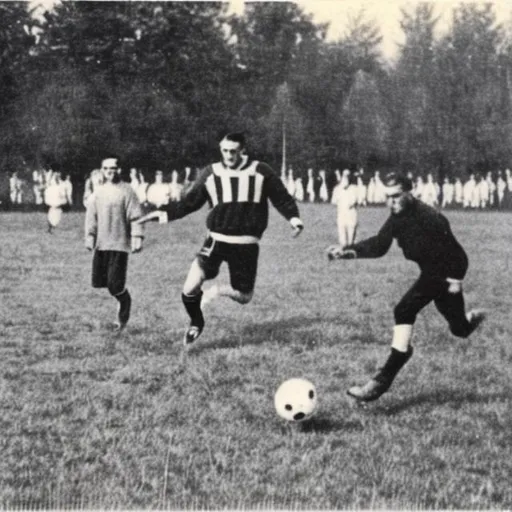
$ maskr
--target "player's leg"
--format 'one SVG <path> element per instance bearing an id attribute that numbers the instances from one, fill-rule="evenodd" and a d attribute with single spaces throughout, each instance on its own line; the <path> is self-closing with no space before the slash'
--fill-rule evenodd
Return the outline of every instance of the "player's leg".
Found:
<path id="1" fill-rule="evenodd" d="M 437 309 L 444 317 L 448 321 L 450 330 L 455 336 L 465 338 L 469 336 L 482 322 L 485 318 L 485 313 L 480 310 L 472 310 L 466 314 L 464 298 L 462 288 L 462 281 L 451 280 L 446 283 L 445 288 L 438 298 L 436 298 L 434 302 Z"/>
<path id="2" fill-rule="evenodd" d="M 120 251 L 106 251 L 108 254 L 108 271 L 107 286 L 110 293 L 118 302 L 118 307 L 117 318 L 115 324 L 115 329 L 119 331 L 123 330 L 128 322 L 130 317 L 132 300 L 129 292 L 126 286 L 126 282 L 128 263 L 128 253 Z"/>
<path id="3" fill-rule="evenodd" d="M 347 245 L 351 245 L 355 243 L 356 234 L 357 230 L 357 223 L 353 224 L 351 224 L 347 226 Z"/>
<path id="4" fill-rule="evenodd" d="M 337 219 L 338 239 L 340 247 L 342 248 L 346 247 L 348 243 L 347 236 L 347 229 L 344 220 L 342 216 L 338 215 Z"/>
<path id="5" fill-rule="evenodd" d="M 92 266 L 91 283 L 93 288 L 107 288 L 108 284 L 108 252 L 106 251 L 95 250 L 93 255 Z"/>
<path id="6" fill-rule="evenodd" d="M 93 288 L 106 288 L 108 280 L 108 255 L 106 251 L 95 250 L 93 255 L 92 266 L 91 283 Z"/>
<path id="7" fill-rule="evenodd" d="M 438 296 L 442 288 L 442 281 L 427 279 L 421 276 L 408 291 L 394 309 L 395 324 L 393 332 L 391 351 L 385 363 L 364 386 L 354 386 L 347 391 L 349 395 L 359 400 L 366 401 L 376 400 L 389 389 L 396 376 L 413 354 L 412 340 L 413 328 L 417 315 L 424 307 Z"/>
<path id="8" fill-rule="evenodd" d="M 201 305 L 201 301 L 203 296 L 202 287 L 204 282 L 217 276 L 223 259 L 217 254 L 216 243 L 212 238 L 208 237 L 197 255 L 190 268 L 182 290 L 182 301 L 187 312 L 190 318 L 190 323 L 186 331 L 184 339 L 185 346 L 191 344 L 200 336 L 204 328 L 205 323 Z"/>

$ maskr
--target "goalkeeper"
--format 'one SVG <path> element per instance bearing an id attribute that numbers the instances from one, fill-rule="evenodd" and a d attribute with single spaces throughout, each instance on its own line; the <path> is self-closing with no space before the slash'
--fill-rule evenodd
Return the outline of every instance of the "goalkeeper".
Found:
<path id="1" fill-rule="evenodd" d="M 465 252 L 452 233 L 448 220 L 438 211 L 415 198 L 411 194 L 412 182 L 404 176 L 391 172 L 385 179 L 386 195 L 391 214 L 377 235 L 347 247 L 332 247 L 328 249 L 328 259 L 378 258 L 386 254 L 395 238 L 403 251 L 405 258 L 418 264 L 421 271 L 420 276 L 395 307 L 394 312 L 395 323 L 390 355 L 384 365 L 364 386 L 352 386 L 347 393 L 354 398 L 363 401 L 375 400 L 388 390 L 397 374 L 410 358 L 413 351 L 411 342 L 416 315 L 432 300 L 438 310 L 448 322 L 450 330 L 455 336 L 466 338 L 473 332 L 484 319 L 484 313 L 475 309 L 466 315 L 462 287 L 462 282 L 468 267 L 468 260 Z"/>

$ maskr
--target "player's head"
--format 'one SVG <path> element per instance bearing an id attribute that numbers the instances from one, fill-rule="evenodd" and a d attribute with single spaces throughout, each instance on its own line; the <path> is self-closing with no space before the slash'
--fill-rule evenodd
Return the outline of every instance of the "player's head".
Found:
<path id="1" fill-rule="evenodd" d="M 412 181 L 406 176 L 393 172 L 386 175 L 383 181 L 388 205 L 390 207 L 391 213 L 396 215 L 402 213 L 406 208 L 412 199 L 411 191 L 412 189 Z"/>
<path id="2" fill-rule="evenodd" d="M 119 165 L 119 159 L 116 157 L 109 157 L 103 159 L 101 163 L 101 172 L 105 182 L 111 183 L 115 183 L 119 181 L 120 177 L 121 169 Z"/>
<path id="3" fill-rule="evenodd" d="M 238 167 L 242 161 L 245 150 L 245 136 L 241 133 L 229 133 L 223 137 L 219 144 L 223 162 L 226 167 L 234 169 Z"/>

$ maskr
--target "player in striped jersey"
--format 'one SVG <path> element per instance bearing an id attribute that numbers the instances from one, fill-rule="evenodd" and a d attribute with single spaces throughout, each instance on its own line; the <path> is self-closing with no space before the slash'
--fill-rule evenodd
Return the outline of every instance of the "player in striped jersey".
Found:
<path id="1" fill-rule="evenodd" d="M 169 220 L 179 219 L 201 208 L 207 202 L 211 209 L 206 221 L 208 232 L 206 239 L 191 266 L 183 287 L 182 300 L 190 319 L 184 340 L 185 346 L 193 343 L 202 333 L 205 323 L 201 305 L 218 296 L 226 296 L 241 304 L 247 304 L 252 298 L 256 279 L 260 239 L 268 225 L 268 200 L 290 223 L 296 237 L 304 229 L 296 202 L 288 192 L 279 178 L 268 165 L 249 158 L 245 151 L 245 136 L 234 133 L 225 136 L 220 143 L 221 161 L 209 165 L 200 172 L 198 177 L 180 202 L 172 202 L 160 208 L 167 212 Z M 230 285 L 214 286 L 203 295 L 202 286 L 205 281 L 217 277 L 221 263 L 227 262 L 230 275 Z M 151 212 L 138 222 L 153 220 L 159 212 Z"/>

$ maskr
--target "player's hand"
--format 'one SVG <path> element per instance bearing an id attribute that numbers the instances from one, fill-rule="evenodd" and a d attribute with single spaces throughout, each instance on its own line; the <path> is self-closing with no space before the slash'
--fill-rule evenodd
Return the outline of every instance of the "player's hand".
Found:
<path id="1" fill-rule="evenodd" d="M 357 255 L 356 251 L 352 249 L 345 249 L 338 245 L 335 245 L 328 247 L 326 251 L 329 262 L 330 261 L 338 259 L 356 259 Z"/>
<path id="2" fill-rule="evenodd" d="M 132 237 L 131 238 L 131 252 L 133 253 L 137 253 L 142 251 L 142 237 L 136 236 Z"/>
<path id="3" fill-rule="evenodd" d="M 85 242 L 85 246 L 87 250 L 91 251 L 94 249 L 95 245 L 95 237 L 91 235 L 88 235 L 86 238 Z"/>
<path id="4" fill-rule="evenodd" d="M 355 250 L 351 249 L 342 249 L 342 250 L 339 256 L 339 259 L 355 259 L 357 258 L 357 254 Z"/>
<path id="5" fill-rule="evenodd" d="M 293 236 L 294 238 L 300 235 L 304 228 L 304 225 L 301 219 L 297 217 L 293 217 L 293 218 L 289 220 L 293 230 Z"/>

